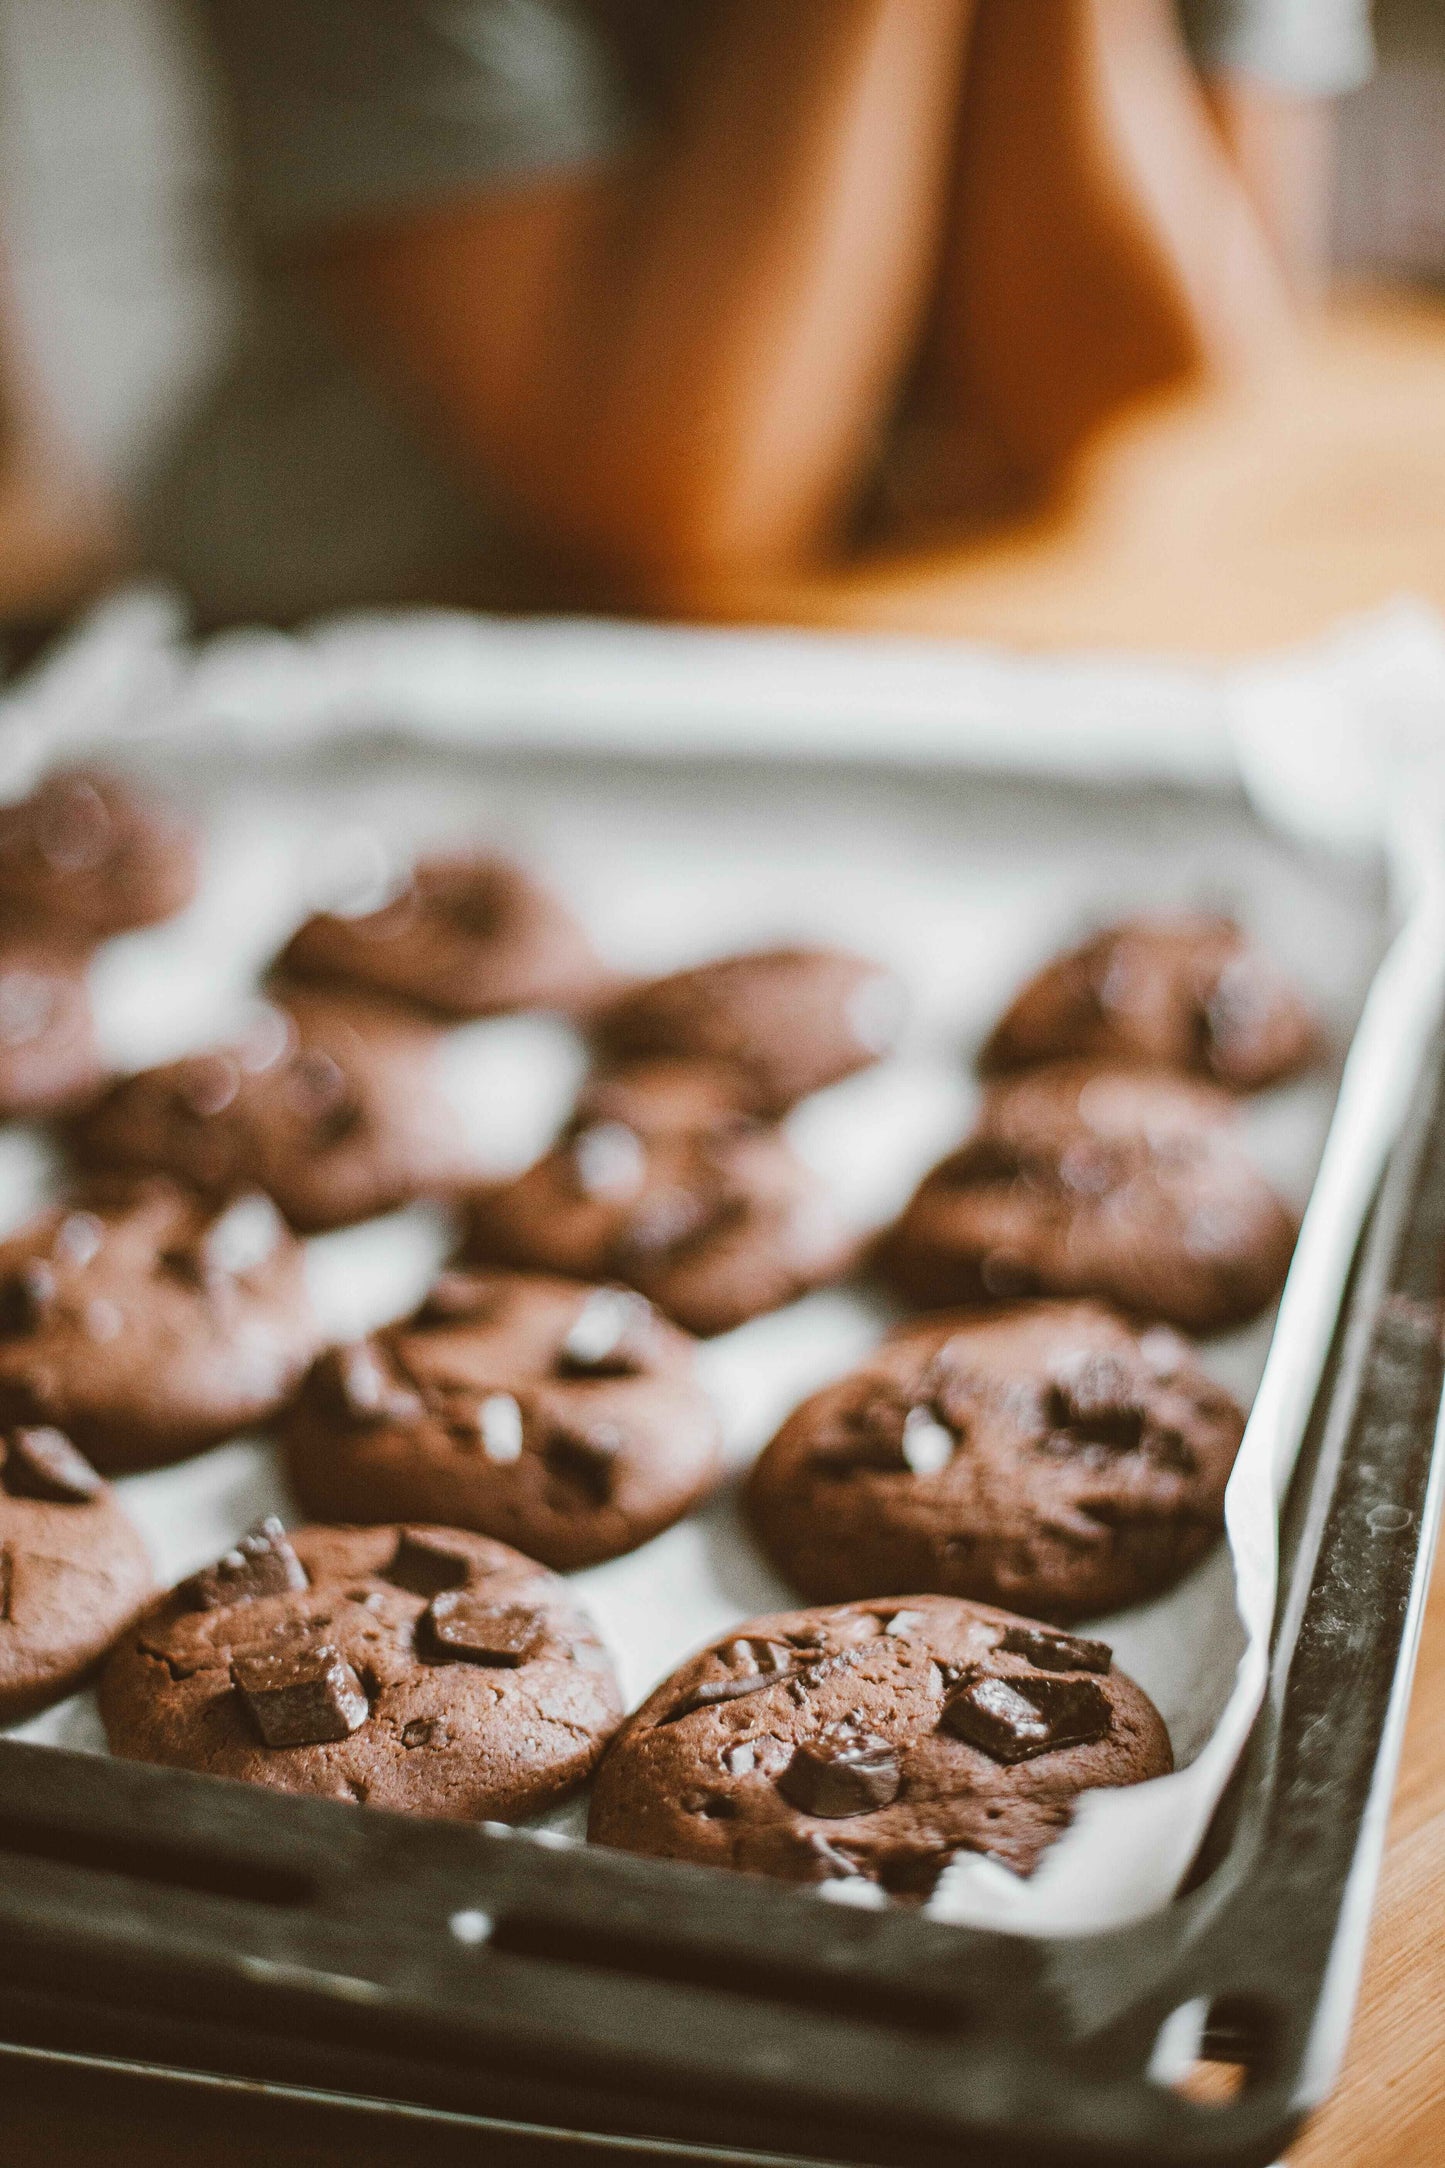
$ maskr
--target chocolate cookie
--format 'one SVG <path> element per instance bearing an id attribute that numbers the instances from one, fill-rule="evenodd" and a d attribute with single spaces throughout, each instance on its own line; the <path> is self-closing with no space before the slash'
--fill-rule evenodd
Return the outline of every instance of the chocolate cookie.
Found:
<path id="1" fill-rule="evenodd" d="M 1167 1326 L 1135 1332 L 1113 1313 L 1091 1304 L 1037 1304 L 983 1320 L 944 1318 L 893 1336 L 858 1370 L 803 1402 L 757 1461 L 746 1492 L 747 1513 L 763 1547 L 787 1579 L 812 1601 L 838 1601 L 912 1588 L 1002 1603 L 1057 1622 L 1112 1611 L 1168 1589 L 1213 1544 L 1223 1528 L 1223 1495 L 1243 1431 L 1243 1414 Z"/>
<path id="2" fill-rule="evenodd" d="M 472 1018 L 530 1009 L 574 1010 L 596 999 L 608 981 L 581 928 L 565 905 L 523 868 L 497 855 L 475 853 L 420 861 L 403 888 L 380 908 L 353 917 L 324 912 L 300 926 L 277 960 L 280 973 L 342 983 L 393 996 L 448 1018 Z"/>
<path id="3" fill-rule="evenodd" d="M 117 779 L 86 768 L 50 774 L 27 800 L 0 808 L 0 915 L 8 925 L 36 926 L 83 949 L 113 934 L 168 919 L 189 904 L 197 884 L 197 852 L 193 833 L 167 806 L 139 799 Z"/>
<path id="4" fill-rule="evenodd" d="M 44 939 L 6 932 L 0 939 L 0 1120 L 52 1114 L 91 1095 L 102 1081 L 103 1071 L 95 1040 L 84 954 L 57 946 L 53 935 Z"/>
<path id="5" fill-rule="evenodd" d="M 1296 1222 L 1235 1138 L 1227 1096 L 1213 1087 L 1142 1072 L 1066 1064 L 993 1087 L 974 1135 L 930 1173 L 875 1251 L 880 1271 L 906 1300 L 925 1308 L 965 1305 L 1038 1294 L 1098 1296 L 1129 1312 L 1205 1334 L 1245 1323 L 1276 1296 L 1288 1271 Z"/>
<path id="6" fill-rule="evenodd" d="M 156 1465 L 191 1454 L 269 1418 L 292 1393 L 318 1349 L 319 1336 L 307 1299 L 301 1250 L 268 1200 L 257 1194 L 214 1209 L 164 1179 L 89 1188 L 74 1204 L 49 1210 L 0 1245 L 0 1422 L 54 1425 L 68 1433 L 100 1467 L 111 1473 Z"/>
<path id="7" fill-rule="evenodd" d="M 306 1234 L 346 1225 L 454 1186 L 464 1177 L 465 1147 L 457 1117 L 432 1080 L 435 1034 L 385 1004 L 320 992 L 294 992 L 284 1009 L 271 1010 L 250 1043 L 190 1056 L 121 1079 L 68 1126 L 67 1140 L 80 1165 L 94 1168 L 164 1172 L 218 1199 L 254 1187 L 271 1195 L 294 1228 Z"/>
<path id="8" fill-rule="evenodd" d="M 624 1061 L 648 1057 L 695 1056 L 727 1064 L 737 1075 L 740 1101 L 758 1114 L 779 1116 L 804 1097 L 875 1063 L 895 1047 L 904 1022 L 905 998 L 901 984 L 880 965 L 846 952 L 798 947 L 725 957 L 633 988 L 605 1007 L 594 1021 L 594 1037 L 607 1058 Z"/>
<path id="9" fill-rule="evenodd" d="M 563 1582 L 515 1551 L 477 1535 L 436 1527 L 303 1528 L 289 1537 L 271 1520 L 211 1568 L 185 1581 L 145 1615 L 119 1645 L 103 1674 L 99 1704 L 112 1750 L 120 1755 L 299 1792 L 455 1820 L 518 1818 L 548 1808 L 586 1780 L 621 1716 L 621 1696 L 605 1650 Z"/>
<path id="10" fill-rule="evenodd" d="M 494 1535 L 559 1570 L 573 1570 L 629 1551 L 681 1517 L 715 1484 L 721 1473 L 718 1421 L 695 1379 L 692 1344 L 635 1292 L 519 1274 L 444 1273 L 414 1318 L 321 1358 L 285 1428 L 285 1448 L 293 1489 L 309 1513 L 355 1521 L 394 1520 L 406 1513 Z"/>
<path id="11" fill-rule="evenodd" d="M 1207 1075 L 1236 1090 L 1254 1090 L 1300 1072 L 1317 1056 L 1321 1043 L 1318 1023 L 1299 992 L 1231 919 L 1215 915 L 1130 919 L 1107 928 L 1046 966 L 1021 989 L 982 1050 L 980 1068 L 989 1075 L 1065 1058 L 1084 1057 Z"/>
<path id="12" fill-rule="evenodd" d="M 0 1723 L 15 1722 L 76 1689 L 140 1608 L 152 1587 L 145 1547 L 109 1488 L 66 1436 L 51 1427 L 19 1427 L 0 1434 Z"/>
<path id="13" fill-rule="evenodd" d="M 470 1260 L 557 1273 L 576 1279 L 617 1281 L 639 1290 L 686 1330 L 705 1336 L 726 1331 L 844 1273 L 854 1252 L 818 1179 L 799 1161 L 781 1131 L 738 1111 L 727 1072 L 715 1065 L 680 1062 L 646 1063 L 591 1082 L 557 1144 L 520 1178 L 472 1191 L 465 1205 L 465 1250 Z"/>
<path id="14" fill-rule="evenodd" d="M 983 1853 L 1026 1875 L 1068 1823 L 1076 1796 L 1090 1788 L 1127 1785 L 1169 1772 L 1173 1760 L 1164 1724 L 1142 1690 L 1113 1666 L 1109 1649 L 982 1605 L 924 1594 L 754 1619 L 685 1664 L 629 1719 L 604 1760 L 593 1791 L 589 1833 L 594 1840 L 647 1855 L 741 1869 L 804 1884 L 848 1877 L 879 1883 L 895 1897 L 926 1898 L 944 1867 L 960 1854 Z"/>

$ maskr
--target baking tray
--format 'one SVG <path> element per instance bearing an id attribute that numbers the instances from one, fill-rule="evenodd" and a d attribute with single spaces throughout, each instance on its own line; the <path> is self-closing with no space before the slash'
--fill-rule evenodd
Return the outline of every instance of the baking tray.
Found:
<path id="1" fill-rule="evenodd" d="M 553 1834 L 418 1824 L 13 1739 L 0 1740 L 0 2070 L 52 2101 L 112 2099 L 115 2113 L 198 2135 L 254 2129 L 272 2158 L 329 2130 L 349 2161 L 407 2157 L 422 2141 L 433 2158 L 569 2159 L 646 2146 L 645 2157 L 917 2162 L 1269 2161 L 1329 2084 L 1348 2024 L 1439 1507 L 1431 1472 L 1442 1379 L 1445 1054 L 1433 1047 L 1371 1215 L 1286 1505 L 1268 1698 L 1182 1898 L 1127 1929 L 1046 1941 L 975 1931 L 903 1911 L 848 1910 L 805 1892 L 573 1846 Z M 1287 847 L 1225 791 L 1110 787 L 806 764 L 492 751 L 484 760 L 372 739 L 285 754 L 132 746 L 129 761 L 204 801 L 291 804 L 274 825 L 291 842 L 402 797 L 420 762 L 430 771 L 417 808 L 483 795 L 491 828 L 535 841 L 545 863 L 642 805 L 666 877 L 696 855 L 698 835 L 750 835 L 739 882 L 753 917 L 730 924 L 722 887 L 709 904 L 713 947 L 766 930 L 841 931 L 834 898 L 810 900 L 809 836 L 833 825 L 881 881 L 928 848 L 976 855 L 966 932 L 990 953 L 967 1024 L 980 1026 L 1028 951 L 1068 931 L 1067 910 L 1199 897 L 1238 902 L 1316 983 L 1346 1031 L 1386 931 L 1379 882 Z M 165 956 L 198 1039 L 210 1020 L 180 952 L 123 944 L 102 964 L 101 1005 L 120 1059 L 168 1052 L 164 1015 L 136 1021 L 126 993 Z M 213 973 L 214 1024 L 296 902 L 280 884 L 234 971 Z M 243 1523 L 255 1499 L 244 1448 L 224 1448 L 220 1487 L 202 1506 Z M 671 958 L 678 928 L 640 926 L 629 963 Z M 77 1707 L 47 1737 L 85 1736 Z M 962 1101 L 923 1118 L 953 1129 Z"/>

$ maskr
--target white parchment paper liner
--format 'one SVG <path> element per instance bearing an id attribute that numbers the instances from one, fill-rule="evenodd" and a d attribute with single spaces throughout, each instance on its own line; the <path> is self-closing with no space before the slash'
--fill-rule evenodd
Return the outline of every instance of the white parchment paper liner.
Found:
<path id="1" fill-rule="evenodd" d="M 1176 1593 L 1108 1625 L 1121 1662 L 1153 1683 L 1189 1675 L 1188 1723 L 1174 1717 L 1178 1772 L 1149 1785 L 1085 1795 L 1070 1829 L 1026 1883 L 987 1859 L 962 1860 L 944 1874 L 930 1908 L 936 1916 L 1028 1933 L 1059 1934 L 1119 1925 L 1166 1902 L 1189 1863 L 1260 1702 L 1276 1595 L 1278 1506 L 1307 1421 L 1360 1228 L 1445 1001 L 1445 883 L 1441 876 L 1442 743 L 1445 739 L 1445 632 L 1423 608 L 1405 604 L 1309 650 L 1233 672 L 1107 658 L 1021 659 L 940 642 L 468 618 L 447 612 L 347 620 L 300 637 L 237 633 L 192 653 L 172 599 L 140 590 L 111 602 L 39 676 L 0 705 L 0 780 L 16 791 L 49 759 L 128 737 L 250 754 L 376 732 L 449 747 L 682 760 L 700 755 L 998 770 L 1093 783 L 1156 781 L 1219 793 L 1245 784 L 1270 821 L 1340 852 L 1383 852 L 1393 875 L 1398 929 L 1360 1019 L 1226 1508 L 1228 1544 Z M 145 1481 L 163 1553 L 185 1551 L 178 1530 L 245 1518 L 273 1502 L 248 1448 Z M 649 1551 L 578 1579 L 613 1636 L 641 1603 L 663 1645 L 670 1620 L 686 1616 L 687 1530 L 647 1580 Z M 752 1328 L 746 1349 L 713 1351 L 711 1382 L 747 1401 L 749 1361 L 765 1369 L 787 1319 Z M 93 1719 L 51 1715 L 28 1734 L 94 1744 Z M 838 1369 L 858 1353 L 858 1325 L 840 1312 L 834 1321 Z M 824 1893 L 850 1901 L 883 1901 L 868 1885 L 835 1883 Z M 759 1595 L 752 1609 L 776 1599 L 750 1564 Z"/>

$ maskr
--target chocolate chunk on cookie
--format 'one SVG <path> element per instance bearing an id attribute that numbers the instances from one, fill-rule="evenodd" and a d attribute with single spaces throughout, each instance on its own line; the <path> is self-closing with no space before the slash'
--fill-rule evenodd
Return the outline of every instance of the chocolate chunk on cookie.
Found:
<path id="1" fill-rule="evenodd" d="M 1204 1075 L 1236 1090 L 1254 1090 L 1297 1074 L 1318 1056 L 1322 1042 L 1318 1022 L 1298 990 L 1232 920 L 1218 915 L 1133 918 L 1107 928 L 1047 965 L 1021 989 L 985 1045 L 979 1060 L 984 1074 L 995 1074 L 1076 1056 Z"/>
<path id="2" fill-rule="evenodd" d="M 1224 1492 L 1243 1431 L 1243 1413 L 1168 1326 L 1132 1330 L 1119 1316 L 1093 1304 L 1044 1303 L 985 1318 L 943 1318 L 897 1333 L 852 1374 L 812 1396 L 791 1416 L 754 1466 L 746 1492 L 747 1513 L 762 1546 L 788 1580 L 812 1601 L 838 1601 L 915 1588 L 1002 1604 L 1054 1622 L 1112 1611 L 1170 1588 L 1222 1533 Z M 1041 1668 L 1088 1669 L 1090 1643 L 1055 1634 L 1037 1646 L 1009 1643 Z"/>
<path id="3" fill-rule="evenodd" d="M 78 1688 L 150 1594 L 152 1579 L 144 1545 L 108 1486 L 65 1434 L 49 1427 L 21 1426 L 0 1433 L 0 1723 L 15 1722 Z"/>
<path id="4" fill-rule="evenodd" d="M 303 923 L 282 952 L 276 968 L 285 976 L 347 984 L 396 998 L 447 1018 L 474 1018 L 532 1009 L 574 1011 L 595 1001 L 610 982 L 570 909 L 521 866 L 495 854 L 477 852 L 422 860 L 382 907 L 352 916 L 324 912 Z"/>
<path id="5" fill-rule="evenodd" d="M 735 1074 L 740 1101 L 759 1114 L 779 1116 L 806 1096 L 875 1063 L 894 1049 L 902 1029 L 906 1004 L 902 984 L 882 966 L 842 951 L 797 947 L 729 956 L 632 988 L 602 1010 L 592 1028 L 605 1057 L 623 1062 L 652 1057 L 697 1057 L 726 1064 Z"/>
<path id="6" fill-rule="evenodd" d="M 101 1083 L 104 1071 L 96 1044 L 84 953 L 61 946 L 53 933 L 42 937 L 7 931 L 0 938 L 0 1120 L 53 1114 L 87 1099 Z"/>
<path id="7" fill-rule="evenodd" d="M 166 1173 L 217 1199 L 257 1187 L 273 1198 L 294 1228 L 307 1234 L 349 1224 L 454 1186 L 464 1177 L 466 1152 L 458 1118 L 433 1079 L 434 1033 L 387 1005 L 350 996 L 297 990 L 284 1007 L 268 1011 L 248 1043 L 182 1058 L 122 1079 L 68 1125 L 65 1137 L 83 1167 Z"/>
<path id="8" fill-rule="evenodd" d="M 1206 1334 L 1241 1324 L 1260 1314 L 1281 1288 L 1293 1249 L 1296 1221 L 1236 1139 L 1228 1097 L 1215 1087 L 1143 1072 L 1065 1063 L 992 1087 L 974 1136 L 931 1171 L 874 1252 L 881 1273 L 905 1299 L 924 1308 L 995 1302 L 1033 1295 L 1097 1296 L 1127 1311 Z"/>
<path id="9" fill-rule="evenodd" d="M 203 1449 L 272 1416 L 293 1392 L 317 1351 L 319 1336 L 306 1293 L 301 1250 L 267 1198 L 255 1194 L 215 1208 L 163 1179 L 91 1185 L 73 1204 L 49 1210 L 0 1245 L 0 1421 L 54 1426 L 68 1433 L 100 1468 L 112 1473 L 157 1465 Z"/>
<path id="10" fill-rule="evenodd" d="M 319 1796 L 450 1819 L 517 1818 L 547 1809 L 586 1780 L 619 1720 L 622 1704 L 610 1662 L 590 1622 L 558 1578 L 503 1544 L 451 1528 L 306 1527 L 283 1539 L 296 1569 L 284 1587 L 262 1586 L 245 1574 L 232 1574 L 229 1601 L 196 1604 L 196 1576 L 147 1611 L 116 1649 L 101 1680 L 101 1712 L 114 1753 Z M 446 1586 L 427 1586 L 444 1563 Z"/>
<path id="11" fill-rule="evenodd" d="M 714 1064 L 649 1062 L 592 1081 L 557 1144 L 529 1170 L 510 1182 L 474 1190 L 465 1203 L 465 1251 L 469 1259 L 593 1281 L 616 1281 L 640 1291 L 684 1329 L 704 1336 L 721 1333 L 844 1274 L 855 1251 L 818 1179 L 799 1161 L 780 1129 L 738 1112 L 726 1071 Z"/>
<path id="12" fill-rule="evenodd" d="M 982 1604 L 928 1594 L 760 1617 L 734 1630 L 680 1668 L 633 1715 L 609 1749 L 593 1787 L 589 1833 L 595 1841 L 651 1856 L 688 1860 L 811 1883 L 843 1878 L 869 1881 L 906 1900 L 926 1898 L 946 1865 L 963 1854 L 982 1853 L 1025 1875 L 1066 1827 L 1081 1791 L 1126 1785 L 1168 1773 L 1173 1763 L 1166 1729 L 1151 1702 L 1096 1643 L 1089 1661 L 1072 1669 L 1034 1661 L 1027 1641 L 1050 1630 Z"/>
<path id="13" fill-rule="evenodd" d="M 82 951 L 108 936 L 168 919 L 189 904 L 197 883 L 197 852 L 193 833 L 168 806 L 138 796 L 119 780 L 98 771 L 80 768 L 52 773 L 26 800 L 0 808 L 0 913 L 7 925 L 37 928 Z"/>
<path id="14" fill-rule="evenodd" d="M 627 1552 L 679 1519 L 713 1487 L 722 1472 L 717 1419 L 696 1380 L 692 1344 L 635 1292 L 514 1273 L 445 1273 L 414 1318 L 321 1358 L 285 1426 L 284 1443 L 292 1487 L 310 1514 L 349 1521 L 420 1519 L 473 1529 L 508 1542 L 557 1570 L 570 1570 Z"/>

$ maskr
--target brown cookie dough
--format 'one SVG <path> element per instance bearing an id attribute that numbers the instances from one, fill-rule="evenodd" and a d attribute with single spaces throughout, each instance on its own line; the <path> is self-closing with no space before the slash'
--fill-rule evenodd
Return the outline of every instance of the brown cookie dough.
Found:
<path id="1" fill-rule="evenodd" d="M 1243 1413 L 1169 1327 L 1152 1326 L 1139 1333 L 1096 1304 L 1030 1305 L 985 1319 L 944 1318 L 895 1334 L 860 1369 L 809 1398 L 788 1420 L 754 1467 L 746 1493 L 747 1513 L 762 1546 L 787 1579 L 811 1600 L 833 1602 L 912 1588 L 1001 1603 L 1056 1622 L 1112 1611 L 1168 1589 L 1213 1544 L 1223 1528 L 1223 1495 L 1243 1431 Z"/>
<path id="2" fill-rule="evenodd" d="M 801 1883 L 864 1878 L 905 1899 L 926 1897 L 954 1856 L 981 1852 L 1026 1875 L 1066 1826 L 1080 1791 L 1130 1784 L 1168 1773 L 1173 1762 L 1165 1726 L 1143 1691 L 1112 1665 L 1109 1649 L 984 1606 L 934 1594 L 762 1617 L 734 1630 L 677 1670 L 629 1720 L 603 1761 L 592 1795 L 589 1833 L 593 1840 L 643 1854 L 735 1868 Z"/>
<path id="3" fill-rule="evenodd" d="M 6 924 L 38 927 L 82 950 L 111 935 L 165 920 L 186 907 L 197 885 L 197 851 L 193 833 L 168 806 L 138 797 L 119 780 L 92 769 L 53 772 L 25 801 L 0 808 L 0 916 Z"/>
<path id="4" fill-rule="evenodd" d="M 448 1819 L 514 1819 L 549 1808 L 586 1780 L 621 1715 L 621 1698 L 607 1653 L 563 1582 L 508 1547 L 473 1534 L 438 1527 L 308 1527 L 286 1535 L 274 1520 L 153 1607 L 121 1642 L 102 1675 L 99 1704 L 112 1750 L 120 1755 L 304 1793 Z"/>
<path id="5" fill-rule="evenodd" d="M 465 1253 L 473 1261 L 550 1272 L 588 1281 L 615 1280 L 639 1290 L 683 1328 L 704 1337 L 726 1331 L 844 1273 L 855 1253 L 819 1181 L 798 1159 L 780 1130 L 738 1111 L 726 1071 L 713 1064 L 652 1062 L 596 1079 L 584 1090 L 573 1118 L 554 1147 L 519 1178 L 473 1191 L 465 1204 Z"/>
<path id="6" fill-rule="evenodd" d="M 277 960 L 281 974 L 353 985 L 401 999 L 447 1018 L 473 1018 L 531 1009 L 575 1010 L 594 1001 L 610 982 L 569 908 L 523 868 L 502 857 L 481 852 L 421 860 L 400 892 L 378 909 L 355 917 L 323 912 L 300 926 Z"/>
<path id="7" fill-rule="evenodd" d="M 725 957 L 630 989 L 600 1012 L 592 1027 L 597 1044 L 609 1060 L 694 1056 L 726 1064 L 735 1072 L 740 1102 L 759 1114 L 779 1116 L 806 1096 L 871 1065 L 892 1051 L 901 1033 L 906 1003 L 902 985 L 881 965 L 841 951 L 797 947 Z"/>
<path id="8" fill-rule="evenodd" d="M 117 1472 L 165 1463 L 206 1448 L 273 1415 L 295 1389 L 321 1342 L 306 1293 L 302 1253 L 267 1198 L 255 1194 L 215 1208 L 163 1179 L 91 1186 L 72 1204 L 51 1209 L 0 1245 L 0 1422 L 54 1425 L 69 1434 L 102 1470 Z"/>
<path id="9" fill-rule="evenodd" d="M 348 1225 L 428 1194 L 443 1194 L 465 1178 L 466 1149 L 457 1117 L 431 1075 L 436 1035 L 387 1005 L 352 996 L 297 990 L 267 1015 L 249 1043 L 186 1057 L 120 1080 L 69 1125 L 66 1140 L 82 1167 L 166 1173 L 215 1198 L 258 1187 L 272 1196 L 293 1227 L 304 1234 Z"/>
<path id="10" fill-rule="evenodd" d="M 0 1434 L 0 1724 L 18 1721 L 78 1688 L 148 1597 L 153 1581 L 144 1545 L 108 1486 L 66 1436 L 50 1427 L 15 1427 Z"/>
<path id="11" fill-rule="evenodd" d="M 1322 1039 L 1317 1021 L 1298 990 L 1232 920 L 1221 916 L 1139 917 L 1113 925 L 1048 964 L 1021 989 L 981 1051 L 980 1068 L 990 1075 L 1066 1058 L 1083 1057 L 1206 1075 L 1236 1090 L 1255 1090 L 1298 1073 L 1319 1055 Z"/>
<path id="12" fill-rule="evenodd" d="M 7 932 L 0 934 L 0 1120 L 49 1115 L 85 1099 L 97 1089 L 104 1074 L 95 1038 L 84 954 L 58 946 L 52 934 L 43 939 Z"/>
<path id="13" fill-rule="evenodd" d="M 690 1510 L 721 1476 L 719 1424 L 696 1380 L 692 1344 L 635 1292 L 548 1278 L 457 1271 L 443 1274 L 414 1318 L 322 1357 L 288 1421 L 283 1438 L 292 1486 L 308 1513 L 352 1521 L 395 1520 L 406 1514 L 483 1531 L 564 1572 L 634 1549 Z"/>
<path id="14" fill-rule="evenodd" d="M 1214 1087 L 1144 1072 L 1063 1063 L 991 1089 L 974 1135 L 933 1170 L 875 1249 L 882 1276 L 908 1301 L 926 1309 L 1047 1295 L 1094 1295 L 1136 1315 L 1206 1334 L 1241 1324 L 1260 1314 L 1282 1286 L 1294 1244 L 1296 1222 L 1235 1137 L 1227 1096 Z"/>

